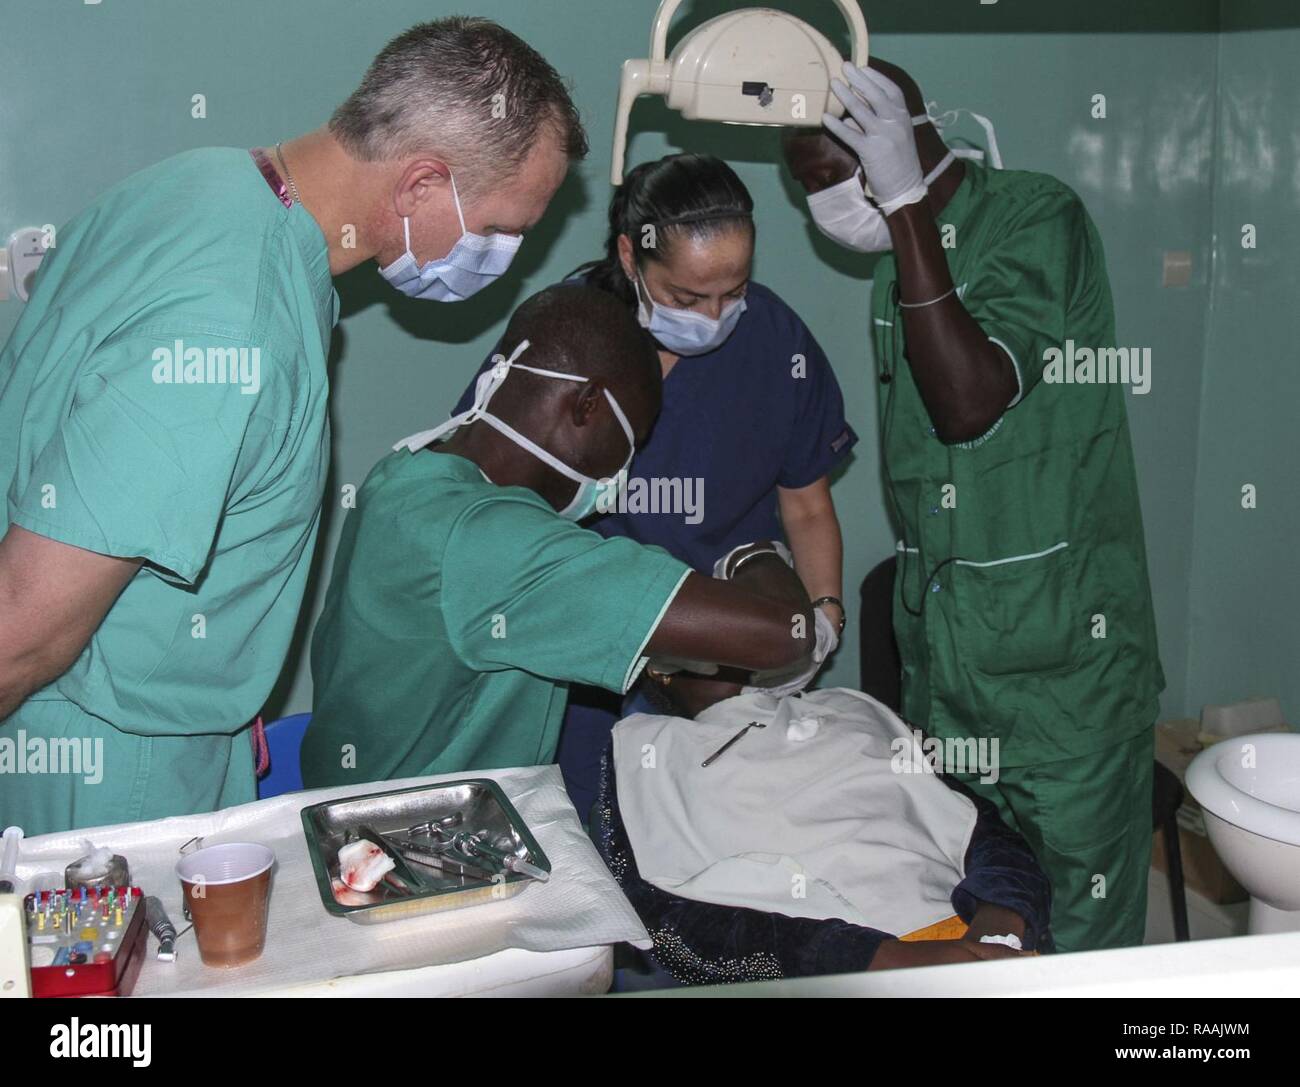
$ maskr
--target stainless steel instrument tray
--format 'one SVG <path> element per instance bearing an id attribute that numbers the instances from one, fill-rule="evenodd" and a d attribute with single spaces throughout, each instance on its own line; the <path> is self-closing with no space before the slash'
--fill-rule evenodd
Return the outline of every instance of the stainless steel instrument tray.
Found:
<path id="1" fill-rule="evenodd" d="M 336 900 L 331 882 L 338 874 L 338 852 L 348 834 L 365 823 L 384 835 L 398 833 L 415 824 L 442 819 L 457 812 L 463 813 L 463 830 L 484 832 L 491 843 L 550 872 L 550 862 L 498 784 L 487 778 L 455 780 L 438 785 L 367 794 L 324 802 L 302 809 L 301 817 L 308 850 L 322 902 L 328 912 L 359 924 L 376 924 L 434 912 L 473 906 L 512 897 L 536 881 L 512 871 L 503 872 L 491 883 L 420 868 L 420 875 L 429 885 L 410 894 L 358 905 L 346 905 Z"/>

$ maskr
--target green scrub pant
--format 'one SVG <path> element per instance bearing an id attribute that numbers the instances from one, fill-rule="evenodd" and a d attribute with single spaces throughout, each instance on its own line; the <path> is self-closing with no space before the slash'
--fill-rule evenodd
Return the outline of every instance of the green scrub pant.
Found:
<path id="1" fill-rule="evenodd" d="M 1051 925 L 1057 951 L 1081 951 L 1140 945 L 1144 937 L 1152 829 L 1154 731 L 1150 728 L 1135 738 L 1087 756 L 1021 767 L 1003 768 L 996 784 L 982 784 L 975 775 L 955 775 L 972 789 L 996 803 L 1004 820 L 1023 835 L 1050 879 L 1053 891 Z"/>
<path id="2" fill-rule="evenodd" d="M 0 826 L 19 825 L 27 836 L 208 811 L 256 800 L 256 782 L 251 744 L 246 729 L 233 734 L 146 736 L 123 732 L 65 700 L 29 700 L 0 723 Z"/>

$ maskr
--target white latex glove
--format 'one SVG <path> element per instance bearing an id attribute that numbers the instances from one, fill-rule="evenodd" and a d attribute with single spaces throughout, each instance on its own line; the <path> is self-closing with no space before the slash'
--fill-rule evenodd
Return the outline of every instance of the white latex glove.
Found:
<path id="1" fill-rule="evenodd" d="M 832 620 L 822 608 L 818 607 L 815 612 L 815 627 L 816 643 L 813 656 L 816 663 L 823 663 L 835 650 L 839 644 L 839 633 L 838 624 Z"/>
<path id="2" fill-rule="evenodd" d="M 820 607 L 814 610 L 816 640 L 810 663 L 802 666 L 797 665 L 792 669 L 774 670 L 752 675 L 755 683 L 742 688 L 742 693 L 762 692 L 778 699 L 803 691 L 817 675 L 827 658 L 839 644 L 838 627 Z"/>
<path id="3" fill-rule="evenodd" d="M 902 91 L 891 79 L 869 68 L 861 69 L 845 61 L 842 70 L 848 85 L 836 78 L 830 85 L 849 115 L 847 120 L 823 114 L 823 126 L 858 155 L 870 195 L 886 215 L 924 198 L 927 191 L 915 141 L 911 116 Z"/>

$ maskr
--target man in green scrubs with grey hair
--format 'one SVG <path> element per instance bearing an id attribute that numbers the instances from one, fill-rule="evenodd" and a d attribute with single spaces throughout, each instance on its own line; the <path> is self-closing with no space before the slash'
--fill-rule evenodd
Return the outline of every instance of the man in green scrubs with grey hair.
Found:
<path id="1" fill-rule="evenodd" d="M 501 274 L 522 234 L 536 223 L 587 140 L 563 82 L 547 62 L 517 37 L 486 19 L 454 18 L 418 25 L 389 43 L 327 127 L 272 148 L 190 150 L 136 174 L 105 193 L 60 231 L 35 280 L 33 293 L 0 357 L 0 571 L 0 824 L 19 824 L 30 834 L 211 810 L 257 798 L 250 728 L 285 661 L 314 548 L 329 457 L 326 357 L 339 308 L 331 277 L 372 259 L 392 286 L 413 297 L 457 302 Z"/>
<path id="2" fill-rule="evenodd" d="M 993 170 L 953 159 L 928 118 L 921 93 L 904 71 L 874 57 L 868 71 L 847 67 L 837 92 L 853 123 L 824 118 L 828 131 L 787 136 L 786 155 L 821 230 L 851 249 L 888 253 L 876 265 L 871 312 L 887 485 L 900 531 L 893 623 L 903 665 L 903 713 L 935 737 L 997 745 L 998 781 L 959 774 L 1025 836 L 1054 884 L 1052 926 L 1059 951 L 1139 944 L 1143 938 L 1150 843 L 1153 729 L 1164 679 L 1158 656 L 1135 474 L 1121 384 L 1057 382 L 1056 354 L 1076 345 L 1098 358 L 1115 345 L 1114 315 L 1100 237 L 1085 208 L 1069 187 L 1041 173 Z"/>

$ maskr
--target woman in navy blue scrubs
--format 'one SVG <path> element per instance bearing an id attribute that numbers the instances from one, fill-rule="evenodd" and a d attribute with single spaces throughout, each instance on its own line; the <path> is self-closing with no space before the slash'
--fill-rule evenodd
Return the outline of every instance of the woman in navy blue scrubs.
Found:
<path id="1" fill-rule="evenodd" d="M 806 590 L 837 631 L 843 629 L 841 532 L 830 493 L 829 476 L 858 439 L 845 420 L 842 395 L 828 360 L 804 323 L 774 292 L 750 279 L 755 243 L 752 198 L 734 171 L 718 157 L 680 153 L 637 166 L 614 193 L 605 258 L 579 268 L 574 275 L 623 299 L 657 340 L 664 378 L 662 411 L 647 442 L 634 456 L 620 508 L 589 525 L 605 536 L 619 535 L 660 546 L 704 574 L 712 574 L 715 561 L 737 546 L 763 539 L 786 541 Z M 571 797 L 584 821 L 594 799 L 601 756 L 615 721 L 638 706 L 620 707 L 617 697 L 595 689 L 573 688 L 557 755 Z M 472 403 L 472 385 L 456 411 Z"/>

